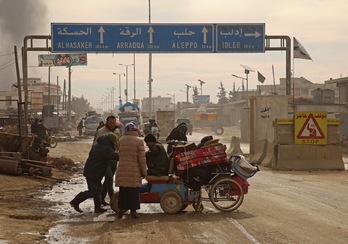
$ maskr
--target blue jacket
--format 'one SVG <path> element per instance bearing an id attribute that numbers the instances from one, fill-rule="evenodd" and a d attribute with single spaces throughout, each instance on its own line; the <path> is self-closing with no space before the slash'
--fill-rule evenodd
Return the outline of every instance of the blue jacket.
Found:
<path id="1" fill-rule="evenodd" d="M 119 158 L 118 153 L 115 152 L 114 145 L 108 137 L 107 135 L 102 135 L 97 139 L 97 143 L 93 145 L 89 153 L 89 155 L 85 165 L 83 174 L 86 178 L 101 181 L 104 176 L 108 166 L 109 160 L 118 160 Z"/>

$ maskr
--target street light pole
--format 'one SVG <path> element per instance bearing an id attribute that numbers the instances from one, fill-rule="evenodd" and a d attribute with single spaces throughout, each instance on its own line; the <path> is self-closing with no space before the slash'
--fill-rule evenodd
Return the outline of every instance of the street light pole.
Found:
<path id="1" fill-rule="evenodd" d="M 126 68 L 126 95 L 125 93 L 126 97 L 126 102 L 128 102 L 128 66 L 131 66 L 135 64 L 120 64 L 118 65 L 125 66 Z"/>
<path id="2" fill-rule="evenodd" d="M 111 109 L 110 108 L 111 114 L 115 106 L 114 101 L 114 87 L 111 87 L 111 89 L 109 88 L 106 89 L 110 90 L 111 94 L 111 99 L 110 103 Z"/>
<path id="3" fill-rule="evenodd" d="M 150 51 L 149 56 L 149 81 L 148 79 L 149 87 L 149 118 L 152 118 L 152 81 L 153 83 L 152 74 L 152 54 Z M 151 0 L 148 0 L 149 12 L 149 24 L 151 24 Z"/>
<path id="4" fill-rule="evenodd" d="M 200 82 L 201 92 L 201 96 L 202 94 L 202 85 L 206 83 L 200 79 L 197 80 Z"/>
<path id="5" fill-rule="evenodd" d="M 189 101 L 189 88 L 191 88 L 191 86 L 186 84 L 185 83 L 186 87 L 186 92 L 187 100 L 187 104 Z"/>
<path id="6" fill-rule="evenodd" d="M 242 83 L 245 79 L 246 80 L 244 77 L 236 76 L 238 75 L 231 74 L 231 76 L 238 78 L 242 80 Z M 243 86 L 244 86 L 244 85 L 243 84 Z"/>
<path id="7" fill-rule="evenodd" d="M 241 65 L 244 69 L 246 76 L 246 89 L 247 99 L 248 97 L 248 76 L 250 72 L 254 72 L 254 70 L 253 70 L 249 67 L 245 65 Z"/>
<path id="8" fill-rule="evenodd" d="M 122 105 L 122 101 L 121 90 L 121 75 L 125 76 L 125 74 L 123 73 L 113 73 L 113 75 L 118 75 L 119 77 L 119 107 L 123 106 Z"/>
<path id="9" fill-rule="evenodd" d="M 135 64 L 135 52 L 133 55 L 133 62 L 134 68 L 133 66 L 134 78 L 134 100 L 133 98 L 135 104 L 136 102 L 136 78 L 135 71 L 136 73 Z"/>

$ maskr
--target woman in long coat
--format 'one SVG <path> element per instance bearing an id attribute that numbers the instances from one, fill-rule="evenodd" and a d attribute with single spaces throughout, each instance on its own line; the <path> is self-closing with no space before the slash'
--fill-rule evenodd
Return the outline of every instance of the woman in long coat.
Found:
<path id="1" fill-rule="evenodd" d="M 139 218 L 136 210 L 140 209 L 139 195 L 140 189 L 142 182 L 142 178 L 146 177 L 147 170 L 145 154 L 145 149 L 143 140 L 138 137 L 138 130 L 134 122 L 129 122 L 131 123 L 126 124 L 124 129 L 125 131 L 123 136 L 119 141 L 119 162 L 116 173 L 116 178 L 115 182 L 119 189 L 118 207 L 119 209 L 117 214 L 118 218 L 122 218 L 124 212 L 130 209 L 132 218 Z"/>

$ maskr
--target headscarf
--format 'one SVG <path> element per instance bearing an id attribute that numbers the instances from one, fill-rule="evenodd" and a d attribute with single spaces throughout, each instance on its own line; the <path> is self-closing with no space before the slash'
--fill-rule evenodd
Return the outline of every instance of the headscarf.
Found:
<path id="1" fill-rule="evenodd" d="M 126 124 L 124 129 L 126 130 L 124 131 L 138 131 L 138 129 L 134 121 L 133 121 L 131 122 L 130 122 Z"/>

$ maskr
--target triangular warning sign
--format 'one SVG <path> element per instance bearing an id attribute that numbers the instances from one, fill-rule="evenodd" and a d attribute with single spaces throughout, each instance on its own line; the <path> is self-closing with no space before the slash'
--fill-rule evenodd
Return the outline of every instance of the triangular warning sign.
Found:
<path id="1" fill-rule="evenodd" d="M 309 115 L 299 132 L 297 136 L 297 139 L 323 139 L 325 138 L 324 134 L 321 129 L 313 115 L 314 114 L 309 114 Z"/>

